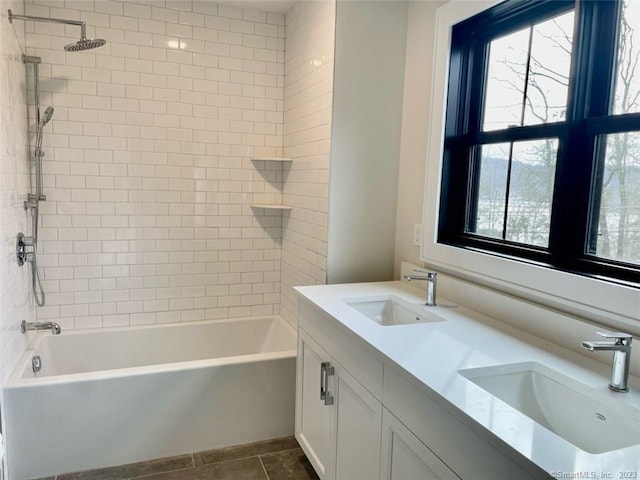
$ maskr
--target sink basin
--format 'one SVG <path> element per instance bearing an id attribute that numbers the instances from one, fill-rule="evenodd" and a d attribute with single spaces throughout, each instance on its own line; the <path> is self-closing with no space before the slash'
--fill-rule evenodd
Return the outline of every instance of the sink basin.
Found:
<path id="1" fill-rule="evenodd" d="M 524 363 L 462 370 L 458 372 L 475 384 L 544 427 L 586 452 L 598 454 L 640 444 L 640 411 L 607 396 L 556 371 L 536 362 Z"/>
<path id="2" fill-rule="evenodd" d="M 426 307 L 420 304 L 413 304 L 393 295 L 386 296 L 353 298 L 349 298 L 344 300 L 348 305 L 361 313 L 371 320 L 383 326 L 388 326 L 412 324 L 443 321 L 445 320 L 428 310 L 435 307 Z"/>

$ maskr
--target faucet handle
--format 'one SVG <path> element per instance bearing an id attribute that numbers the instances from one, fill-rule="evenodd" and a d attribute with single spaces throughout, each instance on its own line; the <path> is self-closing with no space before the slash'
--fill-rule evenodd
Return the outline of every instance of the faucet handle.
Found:
<path id="1" fill-rule="evenodd" d="M 437 277 L 437 273 L 435 272 L 417 268 L 412 270 L 414 273 L 425 274 L 427 278 L 432 279 Z"/>
<path id="2" fill-rule="evenodd" d="M 616 343 L 622 345 L 630 345 L 632 341 L 633 336 L 630 334 L 622 332 L 595 332 L 598 336 L 609 339 L 614 339 Z"/>

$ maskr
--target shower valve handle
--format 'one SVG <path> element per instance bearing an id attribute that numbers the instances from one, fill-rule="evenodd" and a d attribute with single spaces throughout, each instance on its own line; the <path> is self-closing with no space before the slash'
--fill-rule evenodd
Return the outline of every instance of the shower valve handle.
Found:
<path id="1" fill-rule="evenodd" d="M 28 194 L 27 198 L 28 199 L 24 201 L 24 209 L 27 210 L 31 208 L 35 208 L 39 206 L 39 201 L 36 195 L 32 194 Z"/>
<path id="2" fill-rule="evenodd" d="M 35 258 L 35 255 L 33 251 L 27 251 L 28 246 L 29 247 L 33 248 L 35 243 L 34 238 L 30 236 L 26 236 L 22 233 L 18 233 L 16 241 L 16 252 L 18 265 L 21 266 L 28 262 L 33 262 Z"/>
<path id="3" fill-rule="evenodd" d="M 32 208 L 38 206 L 38 202 L 41 201 L 46 201 L 46 195 L 42 194 L 38 195 L 29 193 L 28 195 L 27 193 L 27 199 L 24 203 L 25 210 L 29 208 Z"/>

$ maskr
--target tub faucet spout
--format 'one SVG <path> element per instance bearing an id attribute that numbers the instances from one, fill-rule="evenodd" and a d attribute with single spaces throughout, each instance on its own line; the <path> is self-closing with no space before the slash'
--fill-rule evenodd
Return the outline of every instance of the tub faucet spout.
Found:
<path id="1" fill-rule="evenodd" d="M 632 335 L 624 333 L 618 333 L 596 332 L 596 334 L 604 338 L 611 339 L 614 341 L 605 341 L 601 342 L 585 341 L 582 342 L 582 347 L 590 351 L 614 351 L 611 378 L 610 389 L 617 392 L 628 392 L 628 381 L 630 360 Z"/>
<path id="2" fill-rule="evenodd" d="M 51 330 L 52 334 L 57 335 L 61 334 L 61 329 L 60 325 L 54 322 L 26 322 L 24 319 L 21 324 L 21 333 L 25 333 L 30 330 Z"/>

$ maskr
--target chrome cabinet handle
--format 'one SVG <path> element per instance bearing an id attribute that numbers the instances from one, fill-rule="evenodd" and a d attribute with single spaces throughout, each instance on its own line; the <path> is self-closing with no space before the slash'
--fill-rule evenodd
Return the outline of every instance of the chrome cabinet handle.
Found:
<path id="1" fill-rule="evenodd" d="M 324 389 L 324 377 L 326 366 L 326 362 L 322 362 L 320 366 L 320 400 L 324 400 L 326 395 Z"/>
<path id="2" fill-rule="evenodd" d="M 328 390 L 328 377 L 334 375 L 334 367 L 331 367 L 329 362 L 321 362 L 320 387 L 320 399 L 324 401 L 324 406 L 333 405 L 333 396 L 331 396 Z"/>
<path id="3" fill-rule="evenodd" d="M 321 364 L 320 375 L 320 400 L 325 400 L 326 396 L 325 386 L 326 384 L 325 379 L 326 369 L 330 366 L 329 362 L 322 362 Z"/>

